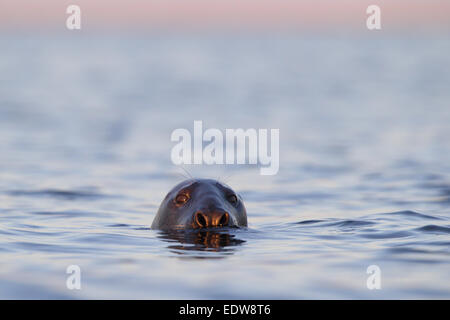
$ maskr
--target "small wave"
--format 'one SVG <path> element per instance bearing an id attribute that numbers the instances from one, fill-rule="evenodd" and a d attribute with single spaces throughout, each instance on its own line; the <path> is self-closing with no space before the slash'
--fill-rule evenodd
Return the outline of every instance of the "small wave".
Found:
<path id="1" fill-rule="evenodd" d="M 374 225 L 376 223 L 371 221 L 357 220 L 342 220 L 344 221 L 339 221 L 328 224 L 328 226 L 347 227 L 358 227 Z"/>
<path id="2" fill-rule="evenodd" d="M 450 234 L 450 228 L 448 227 L 441 226 L 435 225 L 428 225 L 421 227 L 414 230 L 430 233 L 439 233 Z"/>
<path id="3" fill-rule="evenodd" d="M 306 202 L 324 200 L 335 198 L 336 196 L 335 194 L 322 192 L 316 192 L 294 193 L 286 193 L 262 192 L 250 190 L 245 190 L 241 192 L 245 199 L 253 200 L 261 202 L 290 201 L 302 203 Z"/>
<path id="4" fill-rule="evenodd" d="M 400 247 L 400 246 L 398 247 L 388 248 L 387 251 L 392 253 L 399 254 L 424 254 L 433 253 L 432 251 L 420 249 L 409 247 Z"/>
<path id="5" fill-rule="evenodd" d="M 383 215 L 390 216 L 402 216 L 412 218 L 422 219 L 441 220 L 439 217 L 437 217 L 420 213 L 408 210 L 404 210 L 406 211 L 401 211 L 388 213 L 384 213 Z"/>
<path id="6" fill-rule="evenodd" d="M 13 234 L 12 232 L 8 230 L 4 230 L 0 229 L 0 235 L 5 235 L 9 236 L 7 235 L 11 235 Z"/>
<path id="7" fill-rule="evenodd" d="M 94 212 L 90 211 L 91 212 L 77 211 L 35 211 L 31 213 L 34 215 L 42 216 L 57 217 L 72 218 L 79 217 L 90 217 L 94 216 L 99 217 L 105 217 L 110 216 L 109 214 L 105 213 Z"/>
<path id="8" fill-rule="evenodd" d="M 305 220 L 303 221 L 297 222 L 294 224 L 313 224 L 325 221 L 323 220 Z"/>
<path id="9" fill-rule="evenodd" d="M 52 244 L 32 242 L 22 241 L 16 242 L 11 242 L 11 244 L 15 249 L 26 250 L 32 252 L 42 252 L 65 253 L 93 253 L 98 254 L 97 248 L 91 247 L 79 247 L 66 245 Z"/>
<path id="10" fill-rule="evenodd" d="M 412 235 L 412 233 L 411 232 L 403 231 L 399 231 L 395 232 L 389 232 L 369 233 L 365 233 L 360 235 L 361 237 L 371 239 L 383 239 L 402 238 L 407 237 Z"/>
<path id="11" fill-rule="evenodd" d="M 91 199 L 95 199 L 99 198 L 106 197 L 106 195 L 89 191 L 74 191 L 70 190 L 48 189 L 43 190 L 13 190 L 6 193 L 13 196 L 37 196 L 35 197 L 43 196 L 61 199 L 66 200 Z"/>
<path id="12" fill-rule="evenodd" d="M 332 219 L 334 220 L 306 220 L 294 223 L 297 225 L 307 225 L 320 224 L 320 226 L 327 227 L 334 227 L 351 228 L 367 226 L 370 226 L 375 224 L 375 222 L 362 220 L 336 220 Z"/>

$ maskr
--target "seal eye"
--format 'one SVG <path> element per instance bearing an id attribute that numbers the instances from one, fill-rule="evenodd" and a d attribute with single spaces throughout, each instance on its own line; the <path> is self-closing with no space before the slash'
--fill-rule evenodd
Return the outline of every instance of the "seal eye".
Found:
<path id="1" fill-rule="evenodd" d="M 234 194 L 229 195 L 227 196 L 227 200 L 234 205 L 237 204 L 238 200 L 237 196 Z"/>
<path id="2" fill-rule="evenodd" d="M 186 194 L 178 194 L 175 199 L 175 203 L 178 205 L 182 205 L 186 203 L 189 199 L 189 196 Z"/>

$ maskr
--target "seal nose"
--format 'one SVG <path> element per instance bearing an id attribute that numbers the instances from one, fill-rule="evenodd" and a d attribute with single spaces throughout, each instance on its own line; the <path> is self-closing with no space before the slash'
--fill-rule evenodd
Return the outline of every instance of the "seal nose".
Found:
<path id="1" fill-rule="evenodd" d="M 197 227 L 202 228 L 215 227 L 219 227 L 228 226 L 229 220 L 229 214 L 226 212 L 215 211 L 209 212 L 204 213 L 206 212 L 197 211 L 194 216 L 194 223 Z"/>

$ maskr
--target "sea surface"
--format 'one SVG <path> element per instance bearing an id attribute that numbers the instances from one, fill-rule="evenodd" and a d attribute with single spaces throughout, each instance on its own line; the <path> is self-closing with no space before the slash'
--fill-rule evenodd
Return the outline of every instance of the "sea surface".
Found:
<path id="1" fill-rule="evenodd" d="M 230 33 L 102 33 L 76 32 L 31 34 L 0 32 L 0 299 L 302 299 L 375 299 L 450 298 L 450 41 L 449 32 L 309 33 L 280 32 Z M 194 120 L 202 120 L 204 128 L 229 129 L 280 129 L 280 169 L 275 176 L 262 176 L 257 165 L 195 165 L 175 166 L 171 160 L 171 133 L 179 127 L 192 131 Z M 167 233 L 149 229 L 162 199 L 171 188 L 188 176 L 223 180 L 244 198 L 250 226 L 245 229 Z M 67 289 L 68 267 L 74 265 L 81 267 L 81 290 Z M 380 289 L 368 289 L 368 266 L 379 267 Z"/>

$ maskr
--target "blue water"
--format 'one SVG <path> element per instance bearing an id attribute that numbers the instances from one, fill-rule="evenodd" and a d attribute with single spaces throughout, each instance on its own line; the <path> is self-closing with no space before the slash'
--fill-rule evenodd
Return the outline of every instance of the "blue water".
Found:
<path id="1" fill-rule="evenodd" d="M 429 33 L 299 34 L 110 34 L 70 33 L 58 34 L 1 33 L 0 52 L 0 298 L 180 298 L 185 299 L 248 298 L 382 298 L 450 298 L 450 43 L 448 34 Z M 177 128 L 193 129 L 193 120 L 202 120 L 205 128 L 280 128 L 280 170 L 276 176 L 261 176 L 256 166 L 174 166 L 170 159 L 170 133 Z M 149 228 L 163 196 L 188 173 L 199 177 L 219 178 L 243 196 L 248 212 L 249 229 L 214 232 L 163 233 Z M 66 286 L 68 265 L 81 267 L 81 290 L 69 290 Z M 366 284 L 370 264 L 381 269 L 381 289 L 369 290 Z"/>

